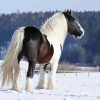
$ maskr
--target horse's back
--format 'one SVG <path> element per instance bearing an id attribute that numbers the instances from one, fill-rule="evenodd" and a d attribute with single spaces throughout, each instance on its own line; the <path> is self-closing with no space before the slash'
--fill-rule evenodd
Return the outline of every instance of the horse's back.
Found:
<path id="1" fill-rule="evenodd" d="M 27 27 L 24 29 L 24 32 L 25 40 L 26 38 L 36 40 L 41 38 L 42 36 L 40 31 L 38 31 L 40 30 L 34 27 Z"/>

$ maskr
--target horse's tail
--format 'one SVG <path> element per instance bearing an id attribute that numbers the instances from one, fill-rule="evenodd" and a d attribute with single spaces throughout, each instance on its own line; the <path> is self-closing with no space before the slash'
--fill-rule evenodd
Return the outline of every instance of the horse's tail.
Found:
<path id="1" fill-rule="evenodd" d="M 16 70 L 18 74 L 19 73 L 20 69 L 18 65 L 18 58 L 17 60 L 18 55 L 21 50 L 23 45 L 24 33 L 24 27 L 21 27 L 17 29 L 14 33 L 11 40 L 10 46 L 8 48 L 7 53 L 4 60 L 3 64 L 0 66 L 1 71 L 2 75 L 1 73 L 2 77 L 1 75 L 2 83 L 2 87 L 4 84 L 8 84 L 12 82 L 13 82 L 14 74 L 14 73 Z M 18 68 L 19 70 L 17 70 Z"/>

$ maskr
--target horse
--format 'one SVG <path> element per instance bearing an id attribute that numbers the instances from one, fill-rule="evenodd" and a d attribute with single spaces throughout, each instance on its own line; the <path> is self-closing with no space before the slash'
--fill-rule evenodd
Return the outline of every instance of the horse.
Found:
<path id="1" fill-rule="evenodd" d="M 32 86 L 33 88 L 32 81 L 32 80 L 34 73 L 35 66 L 37 63 L 41 65 L 40 70 L 40 75 L 38 84 L 36 88 L 39 89 L 47 89 L 52 90 L 56 88 L 56 73 L 60 57 L 63 50 L 64 42 L 68 34 L 68 33 L 72 35 L 76 38 L 78 39 L 82 37 L 84 34 L 84 30 L 75 16 L 70 9 L 70 10 L 68 10 L 63 12 L 58 12 L 56 13 L 45 21 L 43 25 L 38 30 L 37 28 L 33 26 L 23 27 L 16 29 L 12 37 L 10 45 L 8 48 L 6 56 L 5 56 L 3 64 L 1 66 L 2 78 L 2 86 L 4 86 L 6 84 L 12 83 L 12 89 L 18 91 L 20 91 L 19 78 L 20 80 L 20 72 L 21 70 L 19 64 L 22 58 L 24 57 L 27 59 L 29 66 L 28 64 L 28 69 L 26 77 L 25 91 L 29 92 L 33 91 Z M 48 64 L 50 65 L 50 69 L 48 79 L 46 83 L 46 68 L 48 65 Z"/>

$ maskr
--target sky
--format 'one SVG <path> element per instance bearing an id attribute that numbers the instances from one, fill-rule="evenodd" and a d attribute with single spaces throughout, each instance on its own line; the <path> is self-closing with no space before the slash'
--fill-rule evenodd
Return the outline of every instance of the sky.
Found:
<path id="1" fill-rule="evenodd" d="M 99 11 L 100 9 L 100 0 L 0 0 L 0 13 L 13 13 L 17 11 L 23 12 L 27 12 L 32 11 L 32 12 L 47 11 L 53 11 L 57 10 L 62 11 L 67 9 L 71 9 L 75 11 Z"/>

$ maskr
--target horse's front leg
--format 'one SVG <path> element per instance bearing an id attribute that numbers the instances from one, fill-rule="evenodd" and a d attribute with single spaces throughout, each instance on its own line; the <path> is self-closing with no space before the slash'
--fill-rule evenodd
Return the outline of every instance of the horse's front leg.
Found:
<path id="1" fill-rule="evenodd" d="M 34 72 L 35 66 L 35 65 L 34 61 L 29 61 L 29 67 L 27 73 L 27 77 L 26 81 L 25 90 L 28 92 L 32 92 L 33 90 L 32 80 Z"/>
<path id="2" fill-rule="evenodd" d="M 48 64 L 44 64 L 46 65 L 41 65 L 40 70 L 40 76 L 38 84 L 36 88 L 39 89 L 45 89 L 46 87 L 46 68 Z"/>
<path id="3" fill-rule="evenodd" d="M 56 88 L 56 73 L 58 65 L 58 62 L 57 62 L 53 64 L 51 64 L 51 71 L 50 69 L 48 80 L 47 89 L 52 90 Z"/>

